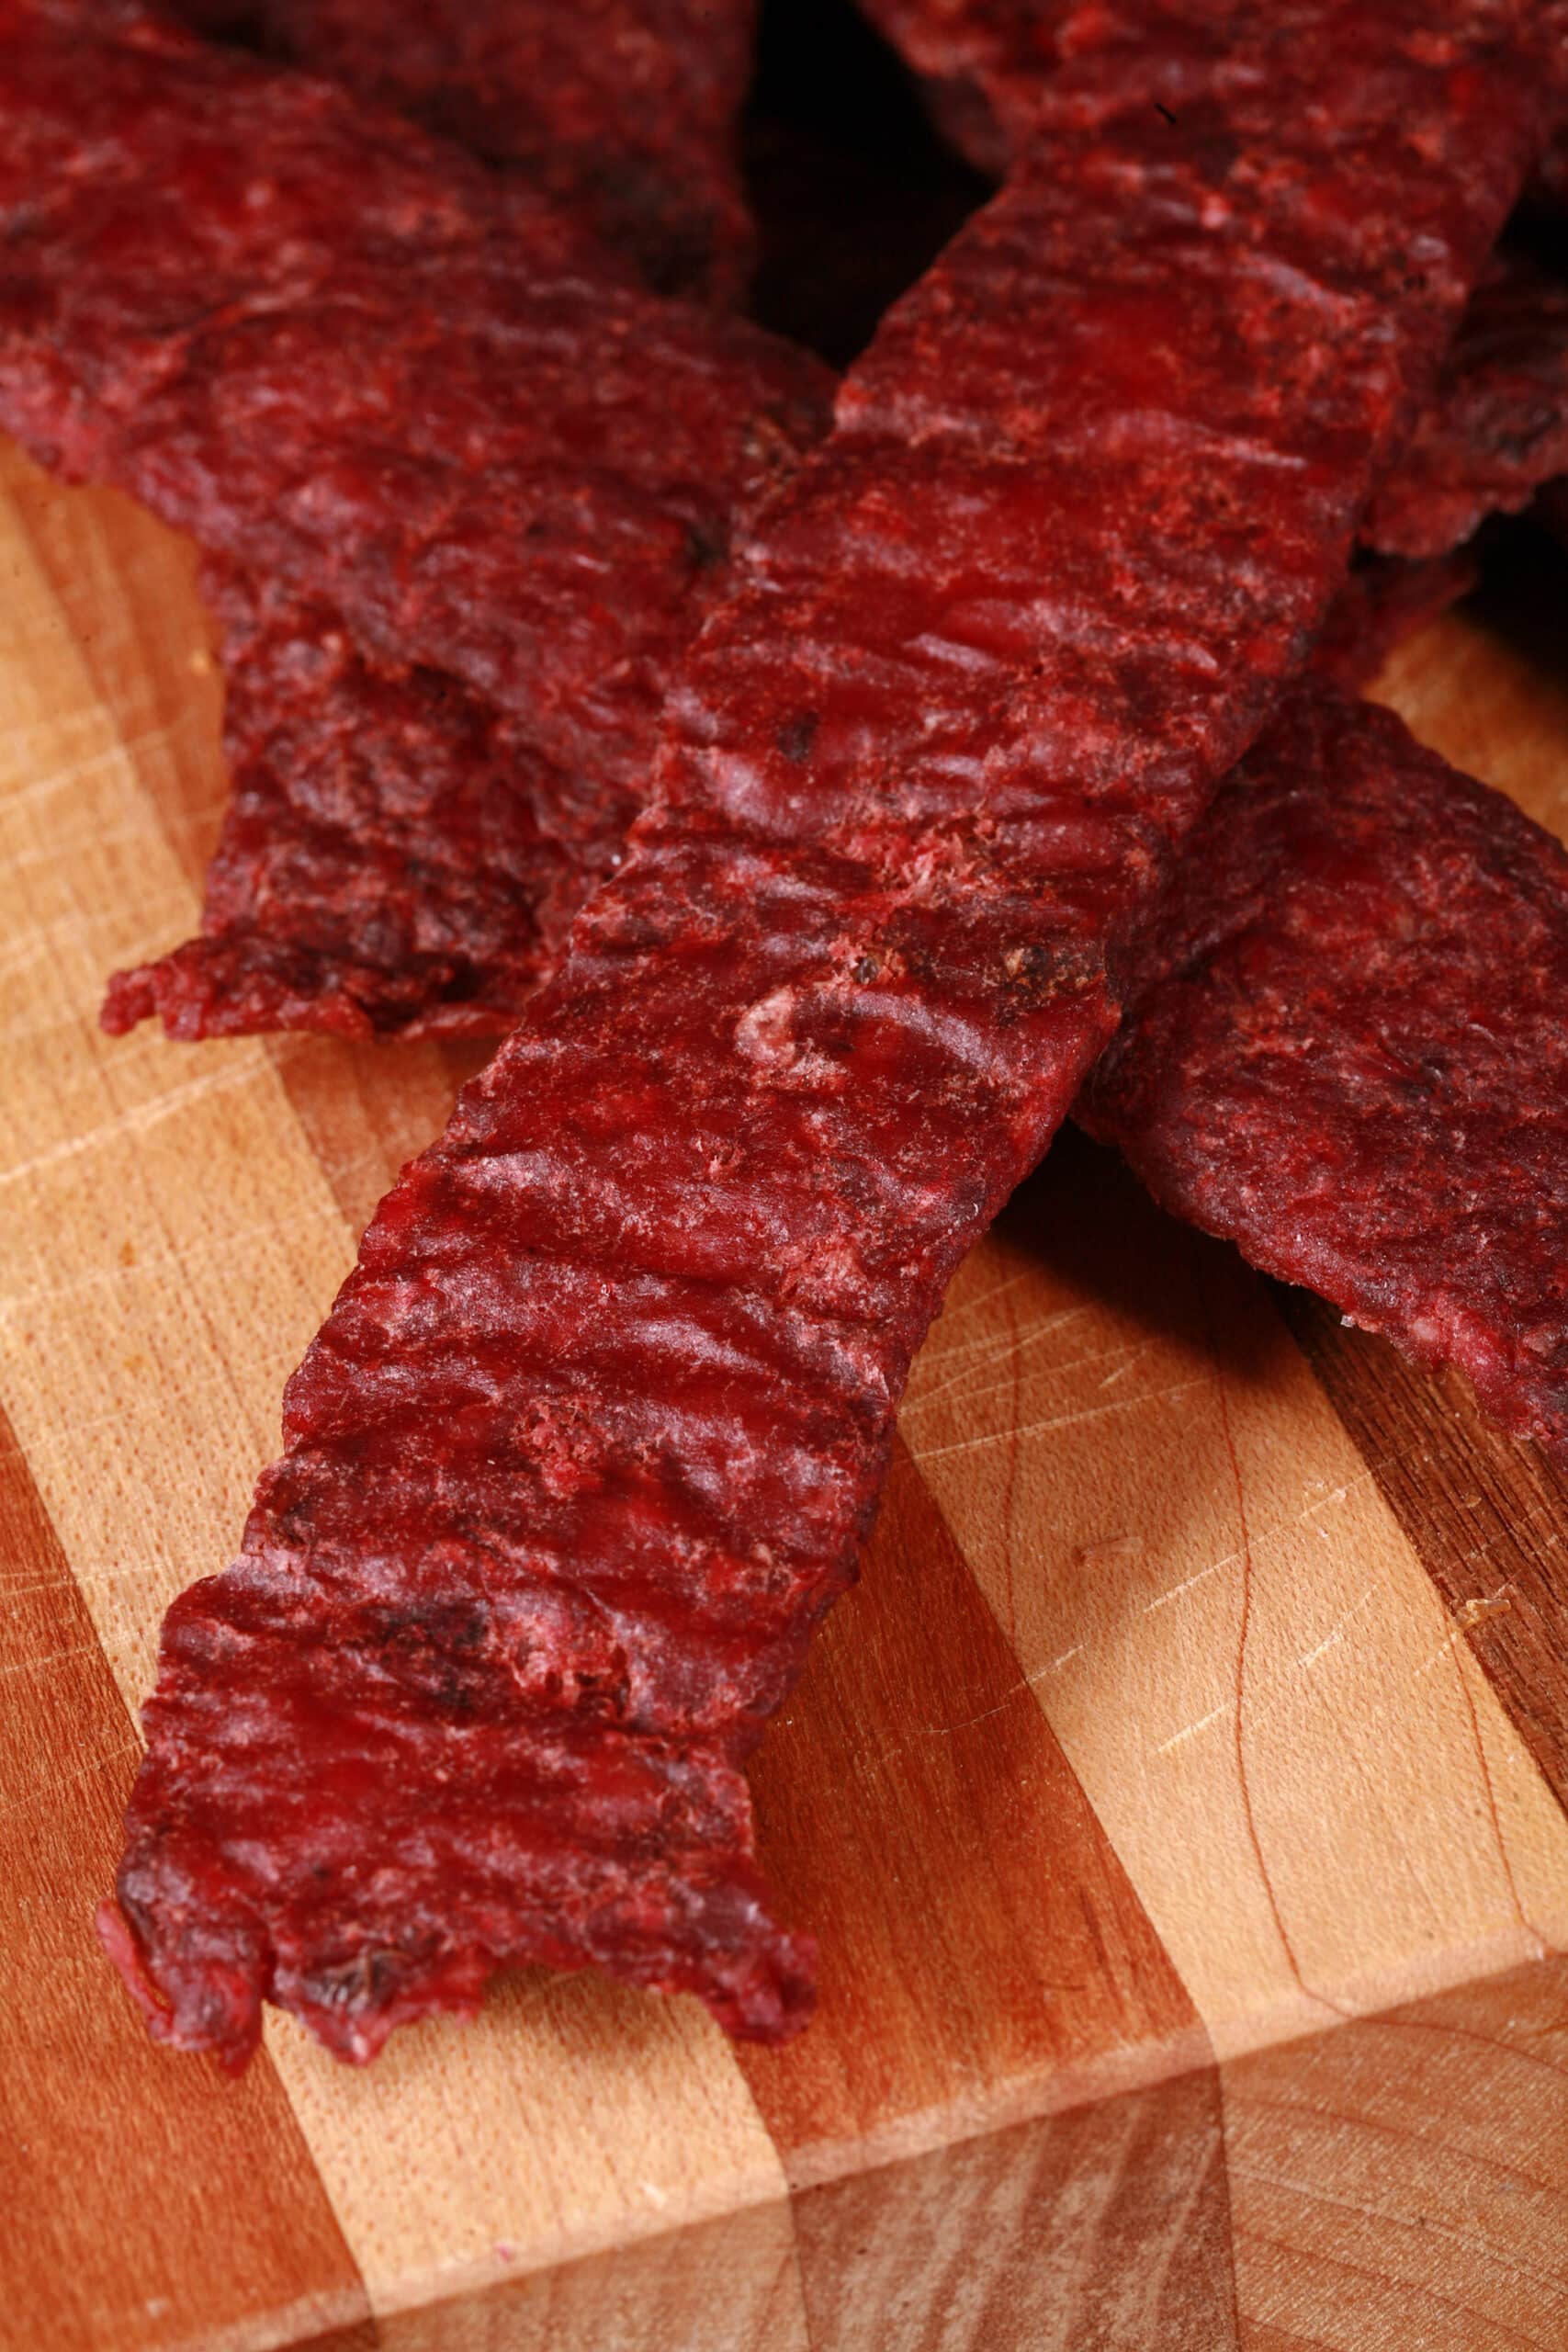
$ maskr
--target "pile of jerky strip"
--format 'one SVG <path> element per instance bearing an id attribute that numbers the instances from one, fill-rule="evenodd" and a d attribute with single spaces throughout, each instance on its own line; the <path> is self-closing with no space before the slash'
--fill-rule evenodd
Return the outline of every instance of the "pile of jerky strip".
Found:
<path id="1" fill-rule="evenodd" d="M 232 794 L 198 938 L 109 984 L 111 1033 L 155 1013 L 176 1040 L 280 1028 L 503 1038 L 440 1136 L 389 1193 L 284 1402 L 284 1454 L 261 1478 L 239 1560 L 170 1611 L 107 1942 L 158 2037 L 243 2066 L 271 1999 L 346 2059 L 370 2058 L 400 2020 L 476 2005 L 495 1969 L 530 1960 L 696 1993 L 733 2033 L 781 2039 L 810 2014 L 813 1948 L 772 1917 L 741 1769 L 867 1535 L 909 1362 L 961 1258 L 1073 1110 L 1177 1210 L 1432 1364 L 1460 1364 L 1504 1426 L 1568 1453 L 1568 857 L 1516 810 L 1353 696 L 1399 636 L 1468 585 L 1473 529 L 1568 469 L 1568 283 L 1555 277 L 1568 13 L 1550 1 L 864 0 L 957 155 L 898 187 L 897 141 L 846 161 L 777 123 L 748 134 L 772 314 L 811 332 L 813 268 L 834 358 L 859 294 L 879 315 L 843 375 L 746 317 L 754 256 L 739 140 L 755 32 L 750 1 L 0 0 L 0 424 L 65 480 L 115 482 L 197 540 L 224 664 Z M 807 6 L 769 20 L 773 43 L 810 40 L 833 12 Z M 886 308 L 890 222 L 906 232 L 905 290 Z"/>

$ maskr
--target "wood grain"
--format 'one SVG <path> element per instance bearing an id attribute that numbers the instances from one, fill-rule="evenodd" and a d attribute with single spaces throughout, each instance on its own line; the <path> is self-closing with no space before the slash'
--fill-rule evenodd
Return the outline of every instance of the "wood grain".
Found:
<path id="1" fill-rule="evenodd" d="M 805 2192 L 795 2205 L 804 2295 L 814 2351 L 943 2352 L 1229 2352 L 1238 2342 L 1217 2077 L 1208 2071 L 940 2149 L 916 2161 Z"/>
<path id="2" fill-rule="evenodd" d="M 263 2062 L 231 2093 L 207 2068 L 174 2067 L 150 2044 L 130 2004 L 107 1984 L 92 1920 L 96 1896 L 112 1875 L 137 1742 L 79 1594 L 8 1425 L 0 1415 L 0 1672 L 6 1694 L 0 1726 L 0 2135 L 6 2181 L 6 2340 L 62 2347 L 150 2346 L 173 2342 L 255 2346 L 334 2327 L 346 2352 L 369 2345 L 364 2290 L 273 2068 Z M 192 2262 L 190 2248 L 222 2246 L 222 2261 Z"/>
<path id="3" fill-rule="evenodd" d="M 1559 1803 L 1568 1804 L 1568 1479 L 1534 1447 L 1492 1428 L 1483 1419 L 1460 1376 L 1431 1380 L 1404 1363 L 1384 1341 L 1350 1328 L 1309 1293 L 1280 1291 L 1280 1308 L 1371 1471 Z"/>
<path id="4" fill-rule="evenodd" d="M 1425 2352 L 1558 2352 L 1568 2340 L 1568 1962 L 1557 1959 L 1436 1996 L 1284 2050 L 1255 2055 L 1224 2069 L 1224 2127 L 1239 2290 L 1248 2319 L 1242 2343 L 1261 2352 L 1381 2352 L 1381 2347 L 1423 2346 Z"/>

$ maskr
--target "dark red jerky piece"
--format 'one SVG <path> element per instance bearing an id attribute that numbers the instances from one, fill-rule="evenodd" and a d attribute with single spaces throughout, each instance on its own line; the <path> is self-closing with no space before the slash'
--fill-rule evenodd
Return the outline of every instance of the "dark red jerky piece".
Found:
<path id="1" fill-rule="evenodd" d="M 1568 855 L 1508 800 L 1446 766 L 1387 712 L 1307 688 L 1292 695 L 1204 820 L 1138 962 L 1144 990 L 1087 1089 L 1078 1113 L 1091 1132 L 1116 1144 L 1164 1205 L 1238 1246 L 1266 1272 L 1309 1286 L 1425 1366 L 1459 1364 L 1495 1419 L 1568 1459 Z"/>
<path id="2" fill-rule="evenodd" d="M 638 781 L 668 668 L 718 589 L 736 503 L 762 489 L 821 426 L 827 380 L 818 364 L 750 328 L 638 292 L 574 261 L 558 218 L 394 118 L 359 109 L 340 91 L 171 34 L 96 40 L 12 3 L 0 40 L 0 420 L 67 475 L 116 481 L 204 544 L 338 612 L 359 644 L 382 661 L 444 670 L 526 718 L 542 756 Z M 355 181 L 367 123 L 406 143 L 368 194 Z M 493 193 L 481 220 L 472 183 Z"/>
<path id="3" fill-rule="evenodd" d="M 805 2016 L 807 1954 L 769 1918 L 735 1769 L 787 1690 L 873 1517 L 908 1363 L 962 1254 L 1041 1151 L 1116 1023 L 1111 964 L 1162 888 L 1174 854 L 1322 620 L 1373 470 L 1462 302 L 1524 168 L 1534 97 L 1506 12 L 1472 7 L 1440 43 L 1411 10 L 1321 5 L 1241 15 L 1251 49 L 1151 16 L 1144 49 L 1156 86 L 1187 93 L 1172 136 L 1138 78 L 1066 77 L 1048 142 L 893 314 L 845 385 L 836 433 L 755 526 L 743 584 L 705 626 L 672 696 L 655 800 L 626 865 L 579 915 L 567 956 L 435 1144 L 384 1201 L 333 1314 L 287 1392 L 284 1457 L 261 1481 L 240 1565 L 172 1611 L 119 1887 L 136 1955 L 170 2039 L 243 2060 L 261 1996 L 281 1997 L 347 2054 L 365 2054 L 396 2018 L 470 1999 L 490 1967 L 530 1957 L 590 1962 L 698 1993 L 731 2030 L 778 2036 Z M 276 1647 L 264 1674 L 229 1629 L 236 1615 Z M 395 1839 L 363 1792 L 397 1782 Z M 678 1764 L 698 1787 L 644 1798 Z"/>
<path id="4" fill-rule="evenodd" d="M 156 1012 L 172 1036 L 192 1038 L 276 1029 L 312 1029 L 353 1036 L 491 1034 L 504 1029 L 560 944 L 581 898 L 615 862 L 640 802 L 608 778 L 563 771 L 536 753 L 524 729 L 451 679 L 420 668 L 391 673 L 360 658 L 333 616 L 209 562 L 203 588 L 218 616 L 227 684 L 223 735 L 234 795 L 207 880 L 202 937 L 111 981 L 102 1021 L 113 1035 Z"/>
<path id="5" fill-rule="evenodd" d="M 933 119 L 947 138 L 978 169 L 998 179 L 1004 175 L 1013 153 L 1028 141 L 1037 117 L 1042 88 L 1058 61 L 1060 31 L 1072 12 L 1072 0 L 858 0 L 863 10 L 920 79 Z"/>
<path id="6" fill-rule="evenodd" d="M 1568 469 L 1568 282 L 1546 272 L 1520 253 L 1500 254 L 1473 296 L 1447 357 L 1434 397 L 1426 404 L 1389 480 L 1380 488 L 1363 522 L 1361 537 L 1375 550 L 1409 558 L 1440 555 L 1468 537 L 1487 513 L 1522 510 L 1543 482 Z"/>
<path id="7" fill-rule="evenodd" d="M 1353 694 L 1372 681 L 1399 645 L 1475 588 L 1480 577 L 1480 564 L 1468 548 L 1461 548 L 1448 555 L 1413 561 L 1359 554 L 1326 617 L 1313 651 L 1313 668 L 1345 691 Z"/>
<path id="8" fill-rule="evenodd" d="M 1412 559 L 1446 555 L 1468 538 L 1489 512 L 1519 512 L 1544 481 L 1568 469 L 1568 284 L 1517 252 L 1503 251 L 1483 280 L 1454 339 L 1441 376 L 1365 520 L 1361 537 L 1377 552 Z M 861 0 L 864 9 L 925 83 L 933 113 L 954 144 L 978 166 L 999 177 L 1031 132 L 1059 56 L 1102 34 L 1096 11 L 1078 8 L 1069 0 Z M 1539 159 L 1530 191 L 1539 203 L 1568 186 L 1568 131 L 1559 131 Z M 1568 65 L 1556 60 L 1554 105 L 1568 99 Z M 1550 62 L 1556 51 L 1549 28 L 1540 49 Z"/>
<path id="9" fill-rule="evenodd" d="M 589 224 L 657 289 L 736 300 L 743 289 L 751 242 L 739 176 L 736 129 L 750 71 L 755 0 L 174 0 L 169 12 L 208 32 L 249 40 L 371 97 L 404 109 L 495 164 L 518 166 L 530 181 Z"/>

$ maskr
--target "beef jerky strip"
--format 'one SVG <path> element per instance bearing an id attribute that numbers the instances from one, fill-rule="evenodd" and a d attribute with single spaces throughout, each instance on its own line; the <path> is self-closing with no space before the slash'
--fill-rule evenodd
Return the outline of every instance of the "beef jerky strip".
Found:
<path id="1" fill-rule="evenodd" d="M 423 1002 L 449 1008 L 432 1026 L 481 1025 L 459 1002 L 491 966 L 513 989 L 543 940 L 558 936 L 558 867 L 616 843 L 641 794 L 664 679 L 705 606 L 721 590 L 731 513 L 826 424 L 829 377 L 816 364 L 755 331 L 635 293 L 587 261 L 580 233 L 409 128 L 329 89 L 139 25 L 110 40 L 15 9 L 0 14 L 0 110 L 17 129 L 0 172 L 10 237 L 0 282 L 0 404 L 42 456 L 68 455 L 89 469 L 133 445 L 130 480 L 182 521 L 292 501 L 325 530 L 333 514 L 356 517 L 369 564 L 391 560 L 375 518 L 423 500 L 422 556 L 454 629 L 464 626 L 466 571 L 533 595 L 533 653 L 548 674 L 523 730 L 404 661 L 395 679 L 367 672 L 328 614 L 301 613 L 290 645 L 287 597 L 269 581 L 264 629 L 238 627 L 229 733 L 242 793 L 215 879 L 214 944 L 115 988 L 108 1018 L 119 1027 L 162 1002 L 182 1033 L 237 1025 L 215 992 L 242 990 L 246 1018 L 362 1029 L 414 1018 L 403 963 L 423 958 Z M 186 392 L 211 430 L 162 447 L 143 430 L 161 396 L 178 409 Z M 492 808 L 469 762 L 515 764 L 515 788 Z M 231 369 L 204 379 L 191 350 L 217 320 Z M 482 879 L 468 858 L 459 904 L 447 882 L 467 844 L 489 859 Z M 411 416 L 437 453 L 427 465 L 407 444 Z M 186 501 L 160 497 L 165 458 Z"/>
<path id="2" fill-rule="evenodd" d="M 366 668 L 328 617 L 292 616 L 288 600 L 271 590 L 262 628 L 231 582 L 226 592 L 227 745 L 237 797 L 211 875 L 202 937 L 112 981 L 103 1018 L 116 1034 L 157 1012 L 170 1035 L 183 1038 L 301 1027 L 359 1035 L 502 1032 L 550 960 L 576 904 L 607 868 L 641 799 L 628 781 L 602 780 L 596 794 L 538 759 L 491 707 L 438 676 L 417 671 L 395 683 Z M 1463 556 L 1445 563 L 1359 562 L 1319 641 L 1317 660 L 1349 686 L 1370 680 L 1398 639 L 1472 584 L 1474 566 Z"/>
<path id="3" fill-rule="evenodd" d="M 1382 1332 L 1422 1365 L 1459 1364 L 1495 1419 L 1568 1459 L 1568 855 L 1511 803 L 1418 746 L 1393 714 L 1306 688 L 1292 695 L 1203 821 L 1137 963 L 1143 990 L 1078 1105 L 1089 1131 L 1116 1144 L 1165 1206 L 1227 1239 L 1269 1273 L 1314 1288 L 1356 1323 Z"/>
<path id="4" fill-rule="evenodd" d="M 104 40 L 12 1 L 0 8 L 0 421 L 67 476 L 114 481 L 211 548 L 337 611 L 356 641 L 382 661 L 455 673 L 527 721 L 541 757 L 639 786 L 668 668 L 719 585 L 735 502 L 818 430 L 821 368 L 752 328 L 647 295 L 587 265 L 557 216 L 390 116 L 364 109 L 333 87 L 152 28 Z M 363 146 L 404 141 L 368 196 L 355 178 Z M 461 190 L 465 235 L 431 233 L 455 208 Z M 474 177 L 492 198 L 475 228 Z"/>
<path id="5" fill-rule="evenodd" d="M 211 560 L 203 577 L 220 624 L 226 687 L 223 738 L 235 795 L 207 880 L 202 936 L 111 979 L 101 1018 L 114 1035 L 155 1013 L 176 1038 L 302 1028 L 355 1036 L 490 1034 L 503 1029 L 555 953 L 583 895 L 617 860 L 644 794 L 657 700 L 681 639 L 672 626 L 645 666 L 648 690 L 627 706 L 617 738 L 597 751 L 585 727 L 570 766 L 540 752 L 533 726 L 434 669 L 368 662 L 331 612 Z M 829 376 L 750 331 L 696 325 L 715 342 L 738 406 L 725 438 L 714 438 L 707 485 L 716 540 L 730 520 L 717 502 L 755 496 L 829 421 Z M 596 453 L 585 401 L 563 458 L 584 469 L 591 491 L 615 463 L 626 420 L 611 416 Z M 699 580 L 688 628 L 727 577 L 721 558 Z M 780 426 L 780 385 L 792 394 Z"/>
<path id="6" fill-rule="evenodd" d="M 1440 556 L 1462 545 L 1488 513 L 1522 510 L 1541 484 L 1568 468 L 1568 283 L 1518 251 L 1504 248 L 1476 291 L 1440 375 L 1362 527 L 1364 542 L 1376 552 L 1408 558 Z M 861 0 L 863 7 L 929 86 L 936 116 L 971 160 L 999 176 L 1017 146 L 1029 136 L 1062 44 L 1073 45 L 1075 19 L 1066 0 Z M 1538 180 L 1568 156 L 1567 130 L 1547 147 Z M 1558 107 L 1568 98 L 1568 71 L 1560 66 L 1554 78 Z"/>
<path id="7" fill-rule="evenodd" d="M 413 668 L 393 674 L 366 663 L 333 615 L 209 561 L 203 590 L 220 622 L 226 682 L 224 742 L 234 794 L 207 878 L 202 934 L 157 961 L 115 976 L 101 1017 L 111 1035 L 157 1013 L 171 1036 L 188 1038 L 309 1028 L 349 1036 L 489 1034 L 508 1027 L 594 879 L 615 863 L 637 805 L 599 777 L 580 778 L 540 757 L 521 723 L 439 673 Z"/>
<path id="8" fill-rule="evenodd" d="M 754 1862 L 742 1760 L 799 1669 L 809 1632 L 847 1579 L 874 1511 L 906 1368 L 957 1260 L 1046 1143 L 1118 1018 L 1109 963 L 1162 888 L 1173 855 L 1323 616 L 1374 469 L 1494 238 L 1529 153 L 1532 73 L 1507 10 L 1472 2 L 1435 40 L 1425 10 L 1290 0 L 1228 46 L 1219 19 L 1141 11 L 1129 50 L 1066 78 L 1046 158 L 1025 164 L 886 323 L 842 390 L 836 431 L 756 526 L 743 583 L 707 624 L 671 696 L 655 801 L 625 865 L 579 916 L 563 967 L 378 1212 L 331 1317 L 287 1393 L 285 1456 L 262 1478 L 240 1563 L 170 1612 L 109 1937 L 161 2036 L 243 2063 L 270 1996 L 347 2057 L 369 2057 L 399 2019 L 474 2002 L 493 1968 L 528 1957 L 697 1993 L 731 2031 L 777 2038 L 808 2010 L 810 1950 L 774 1924 Z"/>
<path id="9" fill-rule="evenodd" d="M 209 875 L 202 936 L 111 981 L 102 1020 L 115 1035 L 154 1014 L 181 1040 L 298 1028 L 358 1037 L 495 1035 L 513 1027 L 535 985 L 553 965 L 576 909 L 617 862 L 639 803 L 600 784 L 581 787 L 536 755 L 518 724 L 440 673 L 416 671 L 393 678 L 365 664 L 333 620 L 209 564 L 207 594 L 221 618 L 228 693 L 224 732 L 235 797 Z M 1352 691 L 1372 679 L 1398 643 L 1473 586 L 1478 566 L 1466 551 L 1422 561 L 1359 557 L 1335 602 L 1314 650 L 1314 664 Z"/>
<path id="10" fill-rule="evenodd" d="M 480 299 L 481 326 L 490 329 L 468 382 L 457 387 L 437 328 L 410 324 L 403 254 L 362 268 L 374 297 L 356 296 L 351 325 L 335 322 L 335 255 L 315 218 L 307 292 L 276 288 L 274 247 L 231 231 L 238 202 L 231 164 L 215 181 L 209 123 L 224 66 L 178 44 L 93 49 L 77 74 L 78 51 L 28 51 L 13 103 L 27 102 L 18 169 L 28 142 L 79 192 L 72 143 L 79 86 L 99 92 L 99 115 L 108 127 L 85 193 L 71 194 L 31 251 L 26 218 L 12 254 L 22 282 L 0 280 L 0 316 L 32 300 L 53 324 L 41 400 L 31 390 L 28 357 L 39 338 L 19 334 L 0 352 L 0 406 L 19 375 L 39 436 L 63 413 L 85 444 L 77 463 L 118 472 L 176 518 L 213 531 L 231 525 L 251 558 L 310 562 L 317 548 L 274 526 L 291 502 L 308 520 L 348 519 L 370 570 L 351 577 L 381 624 L 383 653 L 426 662 L 395 686 L 367 672 L 328 623 L 326 657 L 292 655 L 274 585 L 262 656 L 242 651 L 231 683 L 229 738 L 241 798 L 220 854 L 206 937 L 113 983 L 105 1012 L 111 1030 L 158 1012 L 175 1035 L 269 1026 L 325 1027 L 355 1035 L 502 1027 L 559 933 L 563 862 L 587 853 L 573 890 L 601 864 L 640 802 L 655 714 L 669 668 L 721 578 L 732 501 L 747 494 L 815 432 L 822 379 L 743 331 L 658 311 L 678 343 L 660 387 L 660 352 L 646 320 L 635 340 L 637 297 L 571 288 L 564 322 L 552 287 L 536 298 L 513 344 Z M 116 334 L 139 334 L 149 369 L 167 365 L 161 443 L 144 401 L 126 416 L 100 395 L 85 429 L 82 401 L 53 379 L 62 349 L 86 346 L 106 303 L 91 232 L 116 234 L 130 206 L 178 255 L 181 238 L 157 215 L 156 158 L 168 156 L 202 270 L 232 307 L 253 306 L 193 359 L 164 361 L 164 322 L 176 302 L 144 318 L 134 297 L 111 315 Z M 324 95 L 228 62 L 264 131 L 245 151 L 296 172 L 302 106 L 317 176 L 307 192 L 323 202 L 331 147 L 319 119 Z M 430 672 L 466 654 L 493 684 L 496 628 L 550 675 L 503 698 L 528 710 L 529 741 Z M 601 548 L 629 508 L 634 530 L 663 533 L 639 579 L 628 564 L 602 596 Z M 384 589 L 422 571 L 434 598 L 438 632 L 418 592 L 401 608 L 412 644 L 389 625 Z M 340 348 L 358 333 L 379 347 L 355 371 L 355 403 L 343 391 Z M 496 800 L 470 764 L 516 759 L 518 789 Z M 626 639 L 606 643 L 606 620 L 648 626 L 639 658 L 615 663 Z M 419 418 L 426 447 L 409 456 L 387 418 Z M 536 361 L 522 417 L 515 398 L 518 342 Z M 450 448 L 467 437 L 476 461 L 454 493 Z M 636 410 L 642 390 L 663 390 L 659 414 L 646 423 Z M 257 463 L 249 418 L 265 410 L 268 436 Z M 400 332 L 419 341 L 407 368 L 393 364 Z M 563 844 L 550 813 L 564 795 L 570 819 Z M 405 780 L 398 766 L 417 747 L 423 774 Z M 502 448 L 518 494 L 509 514 Z"/>
<path id="11" fill-rule="evenodd" d="M 700 292 L 730 300 L 742 291 L 751 242 L 738 166 L 738 122 L 750 71 L 755 0 L 170 0 L 169 13 L 203 30 L 248 40 L 372 97 L 403 108 L 494 163 L 519 166 L 528 179 L 590 223 L 659 290 Z"/>
<path id="12" fill-rule="evenodd" d="M 1447 356 L 1433 398 L 1426 402 L 1393 470 L 1364 517 L 1360 535 L 1369 546 L 1386 554 L 1412 558 L 1441 555 L 1464 541 L 1488 513 L 1522 510 L 1543 482 L 1568 469 L 1568 284 L 1516 251 L 1500 252 L 1473 295 Z"/>

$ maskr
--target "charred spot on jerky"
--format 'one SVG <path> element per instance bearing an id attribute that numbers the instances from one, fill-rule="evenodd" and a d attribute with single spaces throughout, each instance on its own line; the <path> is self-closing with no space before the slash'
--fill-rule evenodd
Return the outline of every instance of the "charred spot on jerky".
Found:
<path id="1" fill-rule="evenodd" d="M 685 544 L 687 560 L 692 571 L 700 574 L 717 570 L 728 561 L 729 551 L 728 533 L 716 523 L 705 524 L 694 522 L 687 526 Z"/>
<path id="2" fill-rule="evenodd" d="M 784 758 L 795 763 L 804 763 L 808 757 L 819 725 L 819 713 L 808 709 L 783 721 L 775 733 L 775 746 Z"/>

